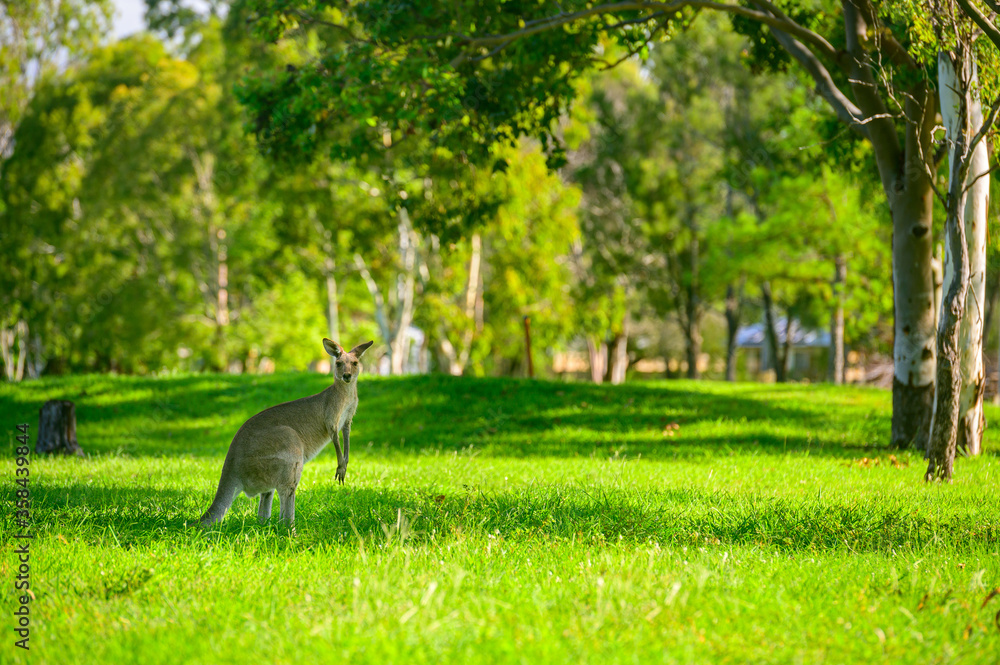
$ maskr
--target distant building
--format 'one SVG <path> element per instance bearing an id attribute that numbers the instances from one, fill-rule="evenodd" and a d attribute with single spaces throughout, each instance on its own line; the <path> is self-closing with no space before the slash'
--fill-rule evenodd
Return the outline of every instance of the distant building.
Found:
<path id="1" fill-rule="evenodd" d="M 793 319 L 791 344 L 789 350 L 790 355 L 788 365 L 789 378 L 796 379 L 822 380 L 826 377 L 829 354 L 830 338 L 829 331 L 805 328 Z M 775 363 L 766 335 L 766 325 L 761 322 L 737 329 L 736 342 L 737 348 L 743 351 L 745 372 L 752 377 L 758 377 L 775 371 Z M 775 326 L 779 349 L 784 349 L 788 319 L 778 319 Z"/>

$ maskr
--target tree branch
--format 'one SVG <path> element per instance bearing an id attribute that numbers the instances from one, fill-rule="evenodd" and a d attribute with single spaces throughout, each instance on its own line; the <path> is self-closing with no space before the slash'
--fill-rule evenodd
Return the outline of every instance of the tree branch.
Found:
<path id="1" fill-rule="evenodd" d="M 357 252 L 354 256 L 355 264 L 365 283 L 373 299 L 375 306 L 375 315 L 377 324 L 386 343 L 391 344 L 393 340 L 393 336 L 389 328 L 388 319 L 387 321 L 385 303 L 380 288 L 373 278 L 364 260 Z"/>
<path id="2" fill-rule="evenodd" d="M 970 19 L 974 21 L 977 25 L 997 48 L 1000 49 L 1000 30 L 969 0 L 957 0 L 963 11 Z"/>
<path id="3" fill-rule="evenodd" d="M 816 90 L 831 106 L 839 118 L 861 136 L 870 140 L 870 131 L 866 125 L 871 121 L 863 113 L 836 85 L 827 69 L 811 50 L 790 35 L 779 30 L 772 29 L 772 34 L 775 38 L 806 70 L 816 83 Z"/>
<path id="4" fill-rule="evenodd" d="M 602 4 L 574 12 L 562 13 L 525 22 L 522 28 L 508 33 L 487 35 L 476 37 L 460 33 L 445 33 L 419 37 L 423 40 L 435 40 L 447 38 L 457 39 L 473 47 L 490 47 L 548 31 L 592 17 L 631 11 L 653 11 L 650 15 L 643 18 L 630 20 L 628 24 L 648 22 L 660 15 L 674 13 L 686 7 L 718 10 L 752 19 L 774 28 L 782 30 L 810 44 L 823 56 L 834 62 L 838 62 L 838 52 L 823 36 L 802 26 L 775 8 L 768 2 L 768 11 L 762 11 L 743 6 L 708 0 L 677 0 L 671 2 L 628 1 Z"/>
<path id="5" fill-rule="evenodd" d="M 847 52 L 850 58 L 851 87 L 854 93 L 854 97 L 866 116 L 873 119 L 868 130 L 870 141 L 879 158 L 880 174 L 884 184 L 892 174 L 892 165 L 897 164 L 900 156 L 901 146 L 895 125 L 881 96 L 864 46 L 867 36 L 870 22 L 874 19 L 866 17 L 866 13 L 856 5 L 854 1 L 843 2 L 844 22 L 846 36 Z"/>

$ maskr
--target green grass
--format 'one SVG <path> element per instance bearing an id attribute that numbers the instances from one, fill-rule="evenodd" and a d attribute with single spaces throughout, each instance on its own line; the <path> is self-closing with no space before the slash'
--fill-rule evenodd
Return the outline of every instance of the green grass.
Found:
<path id="1" fill-rule="evenodd" d="M 13 427 L 21 421 L 37 426 L 37 409 L 46 398 L 69 398 L 77 402 L 78 434 L 88 459 L 32 459 L 34 541 L 31 663 L 453 662 L 876 663 L 1000 663 L 1000 597 L 986 598 L 1000 583 L 1000 470 L 997 431 L 989 429 L 983 457 L 960 460 L 951 485 L 925 485 L 921 456 L 887 452 L 890 395 L 883 391 L 826 387 L 672 382 L 617 387 L 438 377 L 362 380 L 346 486 L 334 483 L 335 455 L 327 450 L 305 468 L 296 501 L 297 534 L 256 522 L 256 502 L 239 498 L 221 526 L 207 532 L 191 526 L 210 503 L 229 441 L 241 423 L 263 407 L 322 390 L 326 377 L 292 373 L 257 377 L 188 375 L 160 378 L 71 377 L 0 387 L 0 415 L 9 435 L 0 441 L 9 497 L 13 491 Z M 12 647 L 13 522 L 8 503 L 3 519 L 3 662 L 22 657 Z"/>

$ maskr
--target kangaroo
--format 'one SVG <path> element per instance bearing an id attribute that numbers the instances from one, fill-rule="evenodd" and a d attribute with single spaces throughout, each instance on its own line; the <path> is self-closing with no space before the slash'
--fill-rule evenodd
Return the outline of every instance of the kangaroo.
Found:
<path id="1" fill-rule="evenodd" d="M 225 459 L 218 488 L 213 502 L 201 519 L 201 525 L 206 526 L 220 522 L 240 491 L 250 497 L 259 496 L 258 518 L 264 523 L 270 518 L 273 498 L 277 490 L 280 502 L 279 519 L 291 526 L 294 520 L 294 497 L 304 464 L 313 458 L 332 440 L 337 453 L 338 465 L 335 479 L 344 484 L 348 462 L 351 422 L 358 406 L 357 379 L 361 370 L 360 359 L 374 341 L 358 345 L 348 353 L 338 344 L 324 337 L 323 347 L 335 360 L 335 382 L 319 394 L 280 404 L 262 411 L 246 421 L 234 436 Z M 338 442 L 338 432 L 343 434 L 343 451 Z"/>

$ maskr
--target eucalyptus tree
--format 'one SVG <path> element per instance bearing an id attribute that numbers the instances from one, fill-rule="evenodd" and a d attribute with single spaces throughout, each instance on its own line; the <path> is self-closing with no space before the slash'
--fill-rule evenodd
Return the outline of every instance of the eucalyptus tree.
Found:
<path id="1" fill-rule="evenodd" d="M 982 402 L 985 380 L 982 364 L 982 343 L 986 242 L 986 219 L 990 171 L 985 140 L 995 132 L 1000 105 L 1000 82 L 995 75 L 1000 54 L 1000 31 L 996 26 L 997 6 L 989 1 L 987 12 L 970 0 L 947 0 L 935 4 L 935 13 L 922 17 L 914 42 L 925 46 L 924 60 L 937 59 L 941 108 L 950 167 L 947 192 L 934 189 L 946 208 L 946 273 L 938 333 L 938 373 L 926 479 L 951 479 L 956 450 L 960 447 L 978 454 L 984 425 Z M 912 7 L 902 2 L 901 13 L 912 11 Z"/>
<path id="2" fill-rule="evenodd" d="M 0 5 L 0 89 L 5 90 L 0 102 L 0 157 L 8 157 L 15 131 L 39 81 L 79 62 L 92 49 L 99 45 L 110 30 L 112 3 L 106 0 L 1 0 Z"/>
<path id="3" fill-rule="evenodd" d="M 627 350 L 630 332 L 630 322 L 649 295 L 647 286 L 658 280 L 653 276 L 664 270 L 662 254 L 656 250 L 637 207 L 635 144 L 642 131 L 640 114 L 627 112 L 636 99 L 645 96 L 650 106 L 655 104 L 655 90 L 634 60 L 608 72 L 595 73 L 580 83 L 580 95 L 586 101 L 578 105 L 570 116 L 563 133 L 570 148 L 565 173 L 581 188 L 580 236 L 571 253 L 574 276 L 574 298 L 579 304 L 575 318 L 580 332 L 586 340 L 592 382 L 624 382 L 628 363 Z"/>
<path id="4" fill-rule="evenodd" d="M 15 135 L 31 100 L 38 88 L 62 69 L 73 67 L 92 49 L 101 43 L 110 29 L 111 3 L 106 0 L 1 0 L 0 5 L 0 105 L 0 161 L 8 159 L 15 147 Z M 13 290 L 5 289 L 0 298 L 0 354 L 8 380 L 20 380 L 25 374 L 34 375 L 44 366 L 49 333 L 41 319 L 29 320 L 29 313 L 25 300 L 18 299 Z M 45 246 L 20 244 L 20 228 L 0 228 L 0 255 L 12 273 L 20 273 L 36 251 L 46 252 Z M 47 298 L 44 284 L 37 281 L 32 297 L 44 302 Z M 0 215 L 3 213 L 6 196 L 0 196 Z M 24 223 L 23 219 L 7 217 L 11 223 Z M 6 275 L 8 281 L 16 275 Z M 0 188 L 5 183 L 0 177 Z"/>
<path id="5" fill-rule="evenodd" d="M 131 289 L 151 286 L 141 264 L 150 264 L 136 246 L 157 249 L 131 214 L 117 218 L 90 209 L 95 195 L 105 196 L 113 183 L 96 192 L 87 185 L 93 166 L 109 143 L 126 133 L 122 120 L 130 119 L 136 97 L 147 97 L 147 82 L 164 54 L 160 46 L 147 40 L 116 44 L 93 51 L 86 63 L 76 65 L 59 77 L 50 77 L 39 84 L 15 134 L 13 152 L 3 164 L 2 181 L 4 245 L 21 253 L 4 273 L 4 293 L 22 307 L 30 324 L 42 333 L 49 356 L 73 366 L 96 366 L 109 369 L 112 356 L 121 358 L 134 330 L 115 317 L 115 304 L 130 299 Z M 183 86 L 190 68 L 166 61 L 162 70 L 171 84 L 158 90 Z M 105 162 L 116 166 L 117 159 Z"/>
<path id="6" fill-rule="evenodd" d="M 197 47 L 181 60 L 150 36 L 139 36 L 93 50 L 86 61 L 41 84 L 15 136 L 15 149 L 3 168 L 4 229 L 29 253 L 7 276 L 7 293 L 28 310 L 55 358 L 72 367 L 141 371 L 179 365 L 223 369 L 249 355 L 249 347 L 267 339 L 282 361 L 301 362 L 300 345 L 287 343 L 302 326 L 275 301 L 302 298 L 284 284 L 274 285 L 272 266 L 281 253 L 270 223 L 275 206 L 258 196 L 264 165 L 243 132 L 238 107 L 226 92 L 224 56 L 215 27 L 204 25 Z M 252 330 L 244 324 L 249 317 L 257 324 Z M 283 347 L 272 343 L 284 337 Z"/>
<path id="7" fill-rule="evenodd" d="M 629 53 L 645 54 L 650 44 L 689 23 L 702 10 L 724 11 L 739 18 L 763 57 L 779 64 L 793 60 L 812 78 L 818 92 L 849 130 L 871 143 L 894 228 L 895 332 L 892 442 L 901 446 L 926 437 L 933 388 L 935 359 L 932 256 L 932 179 L 939 158 L 931 141 L 938 101 L 922 67 L 907 48 L 907 22 L 886 15 L 870 0 L 828 0 L 817 3 L 753 0 L 746 4 L 692 0 L 591 3 L 582 0 L 529 6 L 495 2 L 401 4 L 395 0 L 376 0 L 343 6 L 321 0 L 247 0 L 242 4 L 259 39 L 277 43 L 306 25 L 330 25 L 347 39 L 339 47 L 324 49 L 308 67 L 291 72 L 262 71 L 248 81 L 241 95 L 257 119 L 256 130 L 266 146 L 310 146 L 346 116 L 364 117 L 396 134 L 426 133 L 438 141 L 462 144 L 467 153 L 488 160 L 490 146 L 527 134 L 538 136 L 555 166 L 564 160 L 563 150 L 554 139 L 554 127 L 575 95 L 574 81 L 586 70 L 609 63 L 601 55 L 601 39 L 613 39 Z M 374 135 L 357 134 L 355 147 L 373 142 Z"/>

